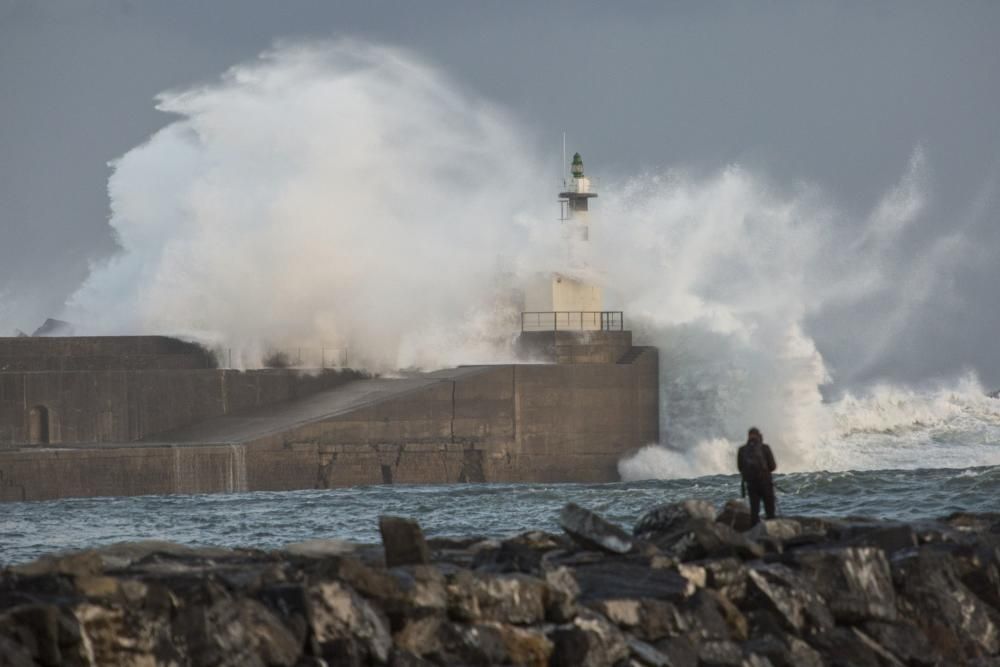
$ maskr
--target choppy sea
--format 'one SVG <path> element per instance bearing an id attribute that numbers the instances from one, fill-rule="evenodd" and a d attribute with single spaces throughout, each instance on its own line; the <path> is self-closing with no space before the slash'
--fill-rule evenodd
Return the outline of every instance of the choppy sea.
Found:
<path id="1" fill-rule="evenodd" d="M 321 538 L 334 538 L 368 542 L 378 541 L 377 518 L 381 513 L 418 518 L 428 535 L 508 535 L 531 529 L 557 530 L 559 508 L 571 501 L 594 510 L 624 526 L 631 526 L 645 510 L 659 503 L 696 497 L 721 504 L 740 495 L 737 476 L 715 475 L 693 479 L 604 484 L 472 484 L 432 486 L 377 486 L 340 489 L 219 495 L 157 496 L 73 499 L 0 504 L 0 563 L 27 561 L 45 553 L 131 540 L 156 539 L 191 544 L 276 548 L 288 543 Z M 988 511 L 1000 509 L 1000 465 L 959 469 L 884 470 L 796 473 L 779 476 L 779 514 L 854 515 L 909 519 L 941 516 L 956 511 Z"/>

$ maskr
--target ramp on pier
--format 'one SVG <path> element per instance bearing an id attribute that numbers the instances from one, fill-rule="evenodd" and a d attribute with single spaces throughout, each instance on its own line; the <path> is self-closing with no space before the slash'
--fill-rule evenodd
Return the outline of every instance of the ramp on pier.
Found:
<path id="1" fill-rule="evenodd" d="M 144 440 L 142 444 L 233 444 L 246 442 L 315 422 L 342 415 L 442 383 L 465 378 L 485 372 L 490 366 L 467 366 L 400 377 L 358 380 L 302 398 L 278 404 L 243 415 L 229 415 L 210 419 L 167 433 L 162 433 Z"/>

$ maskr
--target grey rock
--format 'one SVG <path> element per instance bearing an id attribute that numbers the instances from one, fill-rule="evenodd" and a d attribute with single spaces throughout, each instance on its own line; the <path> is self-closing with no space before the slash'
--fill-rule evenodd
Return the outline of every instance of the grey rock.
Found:
<path id="1" fill-rule="evenodd" d="M 698 667 L 699 661 L 697 646 L 691 639 L 685 636 L 679 636 L 659 641 L 655 643 L 655 647 L 662 653 L 667 656 L 672 667 Z"/>
<path id="2" fill-rule="evenodd" d="M 879 620 L 892 621 L 896 619 L 896 598 L 889 564 L 883 550 L 872 547 L 848 547 L 827 549 L 805 549 L 792 552 L 790 560 L 810 581 L 822 597 L 826 600 L 835 620 L 846 623 L 857 623 L 866 620 Z"/>
<path id="3" fill-rule="evenodd" d="M 605 520 L 600 516 L 573 503 L 569 503 L 562 510 L 560 514 L 560 525 L 574 540 L 587 548 L 594 548 L 617 554 L 624 554 L 633 550 L 634 546 L 632 537 L 619 527 Z"/>
<path id="4" fill-rule="evenodd" d="M 634 528 L 633 534 L 639 537 L 644 537 L 650 534 L 668 534 L 683 528 L 687 523 L 694 519 L 700 519 L 706 521 L 714 521 L 716 517 L 716 511 L 712 504 L 703 500 L 687 500 L 676 503 L 671 503 L 658 506 L 647 512 L 642 516 Z"/>
<path id="5" fill-rule="evenodd" d="M 648 643 L 629 637 L 627 640 L 628 647 L 633 658 L 637 660 L 640 664 L 652 667 L 672 667 L 670 658 Z"/>
<path id="6" fill-rule="evenodd" d="M 454 618 L 467 622 L 494 621 L 518 625 L 538 623 L 544 620 L 549 591 L 545 581 L 525 575 L 515 574 L 499 575 L 461 571 L 450 580 L 447 586 L 449 614 Z"/>
<path id="7" fill-rule="evenodd" d="M 579 566 L 572 571 L 580 590 L 580 600 L 585 603 L 598 600 L 627 598 L 638 599 L 646 598 L 679 601 L 685 599 L 695 592 L 689 580 L 681 575 L 676 570 L 651 568 L 644 562 L 628 559 L 610 559 L 605 561 Z"/>
<path id="8" fill-rule="evenodd" d="M 752 526 L 751 521 L 750 510 L 748 506 L 745 502 L 738 500 L 728 500 L 716 517 L 716 521 L 725 525 L 739 532 L 750 530 Z"/>
<path id="9" fill-rule="evenodd" d="M 744 667 L 744 655 L 740 645 L 728 640 L 707 640 L 698 644 L 699 665 L 703 667 Z"/>
<path id="10" fill-rule="evenodd" d="M 821 653 L 829 664 L 855 667 L 904 667 L 902 663 L 869 637 L 856 628 L 838 627 L 808 637 L 809 643 Z"/>
<path id="11" fill-rule="evenodd" d="M 320 583 L 309 589 L 308 594 L 310 629 L 319 646 L 324 658 L 328 660 L 339 652 L 383 663 L 387 661 L 392 642 L 386 622 L 372 605 L 345 584 L 338 582 Z"/>
<path id="12" fill-rule="evenodd" d="M 900 598 L 900 608 L 908 618 L 922 628 L 940 653 L 947 656 L 958 646 L 965 657 L 969 659 L 983 655 L 993 655 L 1000 651 L 1000 635 L 992 609 L 963 584 L 956 573 L 954 562 L 947 552 L 935 551 L 925 547 L 918 551 L 893 560 L 891 564 L 893 579 Z"/>
<path id="13" fill-rule="evenodd" d="M 545 616 L 548 621 L 558 623 L 564 623 L 570 621 L 577 614 L 577 602 L 580 592 L 579 586 L 570 569 L 564 566 L 560 566 L 546 571 L 543 578 L 547 584 L 545 602 Z"/>
<path id="14" fill-rule="evenodd" d="M 747 560 L 760 558 L 764 553 L 763 547 L 723 524 L 700 518 L 694 518 L 683 523 L 681 527 L 669 532 L 647 532 L 642 535 L 666 555 L 683 562 L 708 558 L 736 557 Z"/>
<path id="15" fill-rule="evenodd" d="M 941 655 L 935 651 L 926 637 L 916 625 L 906 619 L 891 623 L 876 621 L 867 622 L 863 626 L 864 632 L 905 664 L 926 667 L 946 664 Z"/>
<path id="16" fill-rule="evenodd" d="M 746 595 L 748 572 L 746 565 L 739 559 L 730 557 L 718 559 L 697 561 L 695 562 L 704 568 L 706 573 L 706 585 L 711 588 L 720 592 L 730 600 L 738 604 L 742 602 Z"/>
<path id="17" fill-rule="evenodd" d="M 441 649 L 429 658 L 435 663 L 449 665 L 483 666 L 508 663 L 508 657 L 502 633 L 498 628 L 486 625 L 464 625 L 453 623 L 444 623 L 441 629 Z"/>
<path id="18" fill-rule="evenodd" d="M 379 527 L 385 552 L 385 560 L 387 567 L 426 564 L 430 563 L 430 552 L 419 524 L 415 521 L 407 518 L 388 516 L 380 516 L 379 521 Z"/>
<path id="19" fill-rule="evenodd" d="M 759 604 L 775 613 L 785 628 L 795 633 L 801 633 L 807 630 L 823 631 L 833 626 L 834 622 L 825 602 L 807 580 L 787 567 L 779 564 L 755 566 L 749 570 L 748 602 Z"/>
<path id="20" fill-rule="evenodd" d="M 746 653 L 763 657 L 776 667 L 824 667 L 824 660 L 818 652 L 803 641 L 791 635 L 780 636 L 767 634 L 744 643 L 743 648 Z"/>
<path id="21" fill-rule="evenodd" d="M 570 624 L 559 626 L 552 633 L 554 649 L 550 664 L 554 667 L 605 667 L 629 658 L 629 649 L 625 637 L 617 627 L 598 614 L 584 611 Z"/>

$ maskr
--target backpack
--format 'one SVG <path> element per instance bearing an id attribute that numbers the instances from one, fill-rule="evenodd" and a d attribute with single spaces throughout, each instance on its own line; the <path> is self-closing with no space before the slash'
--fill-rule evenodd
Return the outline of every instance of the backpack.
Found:
<path id="1" fill-rule="evenodd" d="M 747 444 L 741 448 L 740 455 L 742 472 L 745 479 L 749 482 L 753 482 L 758 483 L 767 481 L 770 476 L 770 472 L 764 448 L 766 445 L 762 444 L 758 446 Z"/>

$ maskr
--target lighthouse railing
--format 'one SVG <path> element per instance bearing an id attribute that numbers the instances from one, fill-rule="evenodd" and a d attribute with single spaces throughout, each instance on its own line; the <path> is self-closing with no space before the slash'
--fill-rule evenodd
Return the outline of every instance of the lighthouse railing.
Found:
<path id="1" fill-rule="evenodd" d="M 536 331 L 559 331 L 563 330 L 576 331 L 624 331 L 624 318 L 623 311 L 526 311 L 521 313 L 521 332 Z"/>

